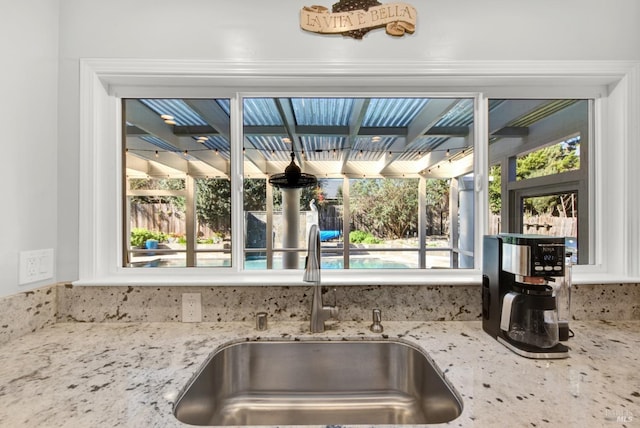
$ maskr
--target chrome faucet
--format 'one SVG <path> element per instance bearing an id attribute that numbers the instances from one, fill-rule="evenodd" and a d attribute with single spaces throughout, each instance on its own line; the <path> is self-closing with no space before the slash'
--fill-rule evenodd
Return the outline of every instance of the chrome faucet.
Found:
<path id="1" fill-rule="evenodd" d="M 322 298 L 322 291 L 320 270 L 321 268 L 321 254 L 320 235 L 318 227 L 315 223 L 310 229 L 308 241 L 308 249 L 305 266 L 305 271 L 303 277 L 303 281 L 313 283 L 313 293 L 311 315 L 310 330 L 314 333 L 325 331 L 325 321 L 332 317 L 336 317 L 338 313 L 338 306 L 324 306 Z"/>

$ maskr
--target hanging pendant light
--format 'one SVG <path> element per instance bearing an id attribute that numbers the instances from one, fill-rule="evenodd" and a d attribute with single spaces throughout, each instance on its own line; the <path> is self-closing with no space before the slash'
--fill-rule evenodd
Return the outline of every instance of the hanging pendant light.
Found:
<path id="1" fill-rule="evenodd" d="M 315 186 L 317 185 L 317 180 L 315 176 L 310 174 L 302 173 L 300 168 L 294 163 L 295 156 L 293 152 L 291 152 L 291 162 L 285 169 L 284 173 L 275 174 L 270 177 L 269 183 L 275 187 L 283 189 L 297 189 Z"/>

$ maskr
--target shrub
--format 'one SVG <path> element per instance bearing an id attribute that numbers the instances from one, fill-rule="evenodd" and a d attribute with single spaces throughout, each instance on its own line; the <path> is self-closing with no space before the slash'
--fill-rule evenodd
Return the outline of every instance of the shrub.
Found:
<path id="1" fill-rule="evenodd" d="M 150 239 L 154 239 L 159 242 L 163 242 L 167 240 L 167 235 L 161 232 L 150 231 L 144 228 L 134 228 L 131 232 L 131 237 L 130 242 L 131 246 L 138 247 L 143 247 L 146 241 Z"/>
<path id="2" fill-rule="evenodd" d="M 361 231 L 356 230 L 349 233 L 349 242 L 354 243 L 378 244 L 384 241 L 374 237 L 371 233 L 367 232 Z"/>

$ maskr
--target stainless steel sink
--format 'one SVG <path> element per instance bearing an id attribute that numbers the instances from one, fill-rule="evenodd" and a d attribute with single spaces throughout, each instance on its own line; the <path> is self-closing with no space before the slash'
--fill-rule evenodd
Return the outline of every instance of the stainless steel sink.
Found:
<path id="1" fill-rule="evenodd" d="M 285 425 L 378 424 L 423 424 L 448 422 L 459 416 L 462 410 L 462 403 L 457 394 L 444 378 L 439 370 L 421 350 L 403 342 L 393 341 L 258 341 L 231 344 L 217 351 L 204 365 L 195 378 L 185 389 L 174 407 L 174 413 L 179 421 L 194 425 Z"/>

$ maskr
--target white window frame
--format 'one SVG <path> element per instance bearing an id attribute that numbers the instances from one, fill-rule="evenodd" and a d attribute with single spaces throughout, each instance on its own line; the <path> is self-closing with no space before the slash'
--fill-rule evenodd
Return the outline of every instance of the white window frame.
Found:
<path id="1" fill-rule="evenodd" d="M 266 93 L 309 95 L 309 88 L 334 94 L 347 88 L 355 94 L 376 94 L 429 93 L 473 96 L 476 100 L 474 130 L 476 141 L 474 168 L 476 175 L 476 268 L 467 270 L 347 271 L 323 271 L 323 283 L 330 285 L 413 284 L 480 284 L 481 238 L 487 222 L 487 98 L 595 98 L 595 126 L 591 191 L 595 202 L 592 207 L 595 264 L 575 267 L 574 283 L 605 283 L 638 282 L 640 263 L 640 197 L 635 186 L 640 178 L 640 122 L 640 62 L 566 61 L 449 62 L 367 63 L 320 64 L 308 62 L 241 63 L 209 61 L 99 59 L 83 59 L 80 63 L 80 109 L 79 278 L 76 285 L 303 285 L 301 271 L 242 271 L 242 245 L 232 245 L 233 268 L 215 269 L 209 268 L 147 269 L 121 268 L 122 192 L 121 98 L 158 97 L 229 97 L 233 111 L 241 112 L 239 96 L 257 89 Z M 242 151 L 237 149 L 231 167 L 235 178 L 233 191 L 240 195 L 242 188 Z M 242 131 L 241 113 L 231 117 L 231 138 L 236 142 Z M 232 217 L 233 236 L 242 236 L 242 215 Z M 236 197 L 231 208 L 242 212 L 242 200 Z"/>

